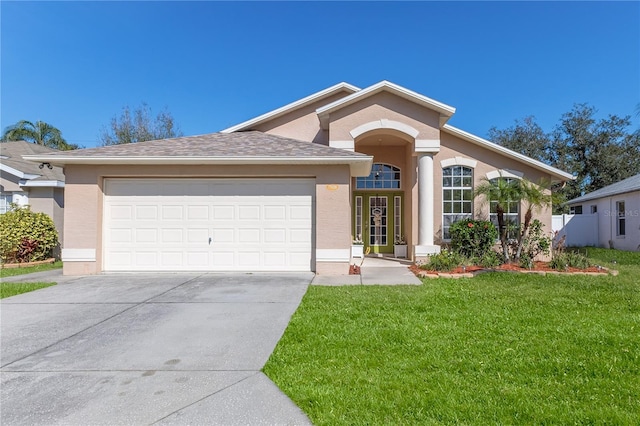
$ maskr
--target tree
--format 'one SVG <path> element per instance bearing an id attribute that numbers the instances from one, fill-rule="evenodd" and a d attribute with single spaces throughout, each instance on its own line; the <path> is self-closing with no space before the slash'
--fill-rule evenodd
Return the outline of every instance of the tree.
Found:
<path id="1" fill-rule="evenodd" d="M 128 105 L 124 107 L 119 118 L 115 116 L 112 118 L 109 128 L 103 128 L 100 137 L 102 146 L 133 143 L 146 141 L 178 137 L 182 135 L 171 113 L 166 110 L 162 111 L 152 120 L 152 110 L 144 101 L 141 106 L 131 111 Z"/>
<path id="2" fill-rule="evenodd" d="M 486 203 L 496 202 L 496 213 L 498 224 L 498 230 L 504 258 L 506 262 L 510 262 L 510 256 L 508 248 L 507 233 L 507 227 L 505 223 L 504 214 L 508 207 L 509 202 L 519 201 L 521 198 L 521 186 L 519 180 L 510 180 L 501 176 L 494 179 L 482 178 L 481 182 L 474 191 L 474 198 L 482 196 Z"/>
<path id="3" fill-rule="evenodd" d="M 559 124 L 553 132 L 552 157 L 552 164 L 557 167 L 571 172 L 576 176 L 576 180 L 567 184 L 563 191 L 567 199 L 575 198 L 585 193 L 593 191 L 631 176 L 640 173 L 640 132 L 631 133 L 627 130 L 631 125 L 630 116 L 620 117 L 611 114 L 606 118 L 598 120 L 594 117 L 596 109 L 586 104 L 576 104 L 570 112 L 563 114 Z"/>
<path id="4" fill-rule="evenodd" d="M 548 163 L 551 159 L 551 149 L 552 139 L 535 121 L 535 117 L 527 116 L 522 121 L 516 120 L 515 126 L 502 130 L 492 127 L 488 133 L 490 140 L 512 150 L 523 154 L 540 161 Z"/>
<path id="5" fill-rule="evenodd" d="M 521 179 L 519 186 L 520 201 L 525 203 L 525 215 L 524 222 L 520 228 L 518 235 L 517 246 L 515 257 L 516 260 L 519 260 L 522 254 L 523 246 L 526 239 L 533 216 L 534 210 L 539 211 L 545 208 L 552 206 L 552 197 L 551 193 L 547 191 L 551 186 L 551 182 L 547 180 L 542 180 L 537 184 L 525 179 Z"/>
<path id="6" fill-rule="evenodd" d="M 565 113 L 551 133 L 544 132 L 540 126 L 536 124 L 533 117 L 527 117 L 521 122 L 517 120 L 515 126 L 502 130 L 493 127 L 489 131 L 489 137 L 495 142 L 513 150 L 571 173 L 576 177 L 576 181 L 570 181 L 563 187 L 557 189 L 558 198 L 571 199 L 640 173 L 640 128 L 634 132 L 630 131 L 631 122 L 629 116 L 623 117 L 612 115 L 600 120 L 595 118 L 596 109 L 588 104 L 576 104 L 570 112 Z M 554 201 L 554 213 L 562 213 L 564 208 Z"/>
<path id="7" fill-rule="evenodd" d="M 77 149 L 78 145 L 67 143 L 63 137 L 61 131 L 55 127 L 42 121 L 31 122 L 26 120 L 22 120 L 14 125 L 7 127 L 4 132 L 2 138 L 2 142 L 11 141 L 20 141 L 22 140 L 51 148 L 62 150 L 68 150 Z"/>

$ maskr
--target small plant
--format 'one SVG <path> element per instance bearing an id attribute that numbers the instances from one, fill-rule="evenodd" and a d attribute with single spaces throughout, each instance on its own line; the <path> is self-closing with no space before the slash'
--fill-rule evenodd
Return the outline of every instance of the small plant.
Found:
<path id="1" fill-rule="evenodd" d="M 534 260 L 538 255 L 550 255 L 552 244 L 552 239 L 548 236 L 544 234 L 543 229 L 544 224 L 536 218 L 531 222 L 527 236 L 523 240 L 521 258 Z"/>
<path id="2" fill-rule="evenodd" d="M 581 269 L 586 269 L 592 265 L 587 258 L 583 255 L 579 253 L 575 252 L 563 252 L 555 255 L 549 264 L 550 267 L 557 270 L 566 270 L 570 267 Z"/>
<path id="3" fill-rule="evenodd" d="M 528 269 L 532 269 L 534 265 L 533 257 L 531 257 L 529 253 L 523 253 L 520 257 L 518 261 L 519 266 L 522 268 Z"/>
<path id="4" fill-rule="evenodd" d="M 454 251 L 466 257 L 473 257 L 482 258 L 485 254 L 491 250 L 498 236 L 498 232 L 494 225 L 489 221 L 482 221 L 470 219 L 465 219 L 452 224 L 449 231 L 451 236 L 451 245 Z"/>
<path id="5" fill-rule="evenodd" d="M 407 244 L 404 235 L 398 235 L 395 237 L 394 244 L 395 245 L 405 245 Z"/>
<path id="6" fill-rule="evenodd" d="M 448 272 L 460 266 L 464 263 L 464 257 L 457 253 L 446 249 L 443 249 L 440 253 L 429 256 L 428 262 L 420 266 L 422 270 L 423 269 L 444 272 Z"/>
<path id="7" fill-rule="evenodd" d="M 361 235 L 359 235 L 355 237 L 357 238 L 352 238 L 352 245 L 364 245 L 364 243 L 361 237 Z"/>
<path id="8" fill-rule="evenodd" d="M 488 250 L 483 256 L 479 258 L 475 258 L 475 264 L 484 268 L 493 268 L 498 266 L 503 263 L 503 259 L 500 254 L 493 250 Z"/>

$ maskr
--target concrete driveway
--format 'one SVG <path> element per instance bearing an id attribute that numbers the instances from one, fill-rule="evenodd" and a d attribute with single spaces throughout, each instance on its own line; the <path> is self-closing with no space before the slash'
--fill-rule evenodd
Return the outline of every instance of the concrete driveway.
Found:
<path id="1" fill-rule="evenodd" d="M 313 277 L 311 273 L 291 274 L 119 274 L 84 277 L 49 288 L 5 299 L 0 302 L 1 328 L 1 382 L 0 423 L 4 425 L 191 424 L 253 425 L 258 424 L 310 424 L 308 418 L 260 371 L 280 338 Z"/>

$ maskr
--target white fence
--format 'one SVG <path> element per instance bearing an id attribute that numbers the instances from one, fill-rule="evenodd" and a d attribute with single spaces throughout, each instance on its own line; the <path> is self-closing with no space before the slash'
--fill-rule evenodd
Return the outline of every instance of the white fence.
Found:
<path id="1" fill-rule="evenodd" d="M 598 214 L 581 214 L 575 215 L 565 214 L 563 215 L 552 215 L 552 230 L 558 233 L 556 237 L 557 242 L 562 236 L 566 236 L 565 246 L 599 246 Z"/>

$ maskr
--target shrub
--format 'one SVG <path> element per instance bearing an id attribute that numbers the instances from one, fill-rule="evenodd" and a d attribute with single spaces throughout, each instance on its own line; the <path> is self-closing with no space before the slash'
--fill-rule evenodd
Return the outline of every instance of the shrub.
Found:
<path id="1" fill-rule="evenodd" d="M 521 257 L 526 258 L 534 259 L 539 255 L 549 255 L 552 247 L 552 238 L 544 234 L 542 229 L 544 225 L 540 220 L 534 219 L 531 223 L 526 237 L 524 237 Z"/>
<path id="2" fill-rule="evenodd" d="M 503 263 L 503 259 L 500 254 L 493 250 L 488 250 L 482 257 L 478 258 L 474 258 L 474 264 L 480 266 L 484 268 L 493 268 L 498 266 Z"/>
<path id="3" fill-rule="evenodd" d="M 429 262 L 420 266 L 423 269 L 446 272 L 450 271 L 463 264 L 464 258 L 459 254 L 453 251 L 443 249 L 440 253 L 429 256 Z"/>
<path id="4" fill-rule="evenodd" d="M 481 258 L 490 251 L 498 237 L 498 232 L 495 226 L 489 221 L 482 221 L 470 219 L 466 219 L 453 223 L 450 228 L 451 242 L 453 250 L 466 257 L 470 258 L 474 257 Z"/>
<path id="5" fill-rule="evenodd" d="M 58 244 L 58 234 L 51 218 L 44 213 L 32 212 L 28 206 L 22 206 L 12 205 L 12 210 L 0 216 L 0 259 L 5 263 L 18 263 L 42 260 L 52 255 L 52 251 Z"/>
<path id="6" fill-rule="evenodd" d="M 550 267 L 557 270 L 565 270 L 569 267 L 572 267 L 581 269 L 585 269 L 591 266 L 591 264 L 587 258 L 583 255 L 579 253 L 575 252 L 563 252 L 555 255 L 549 264 Z"/>

